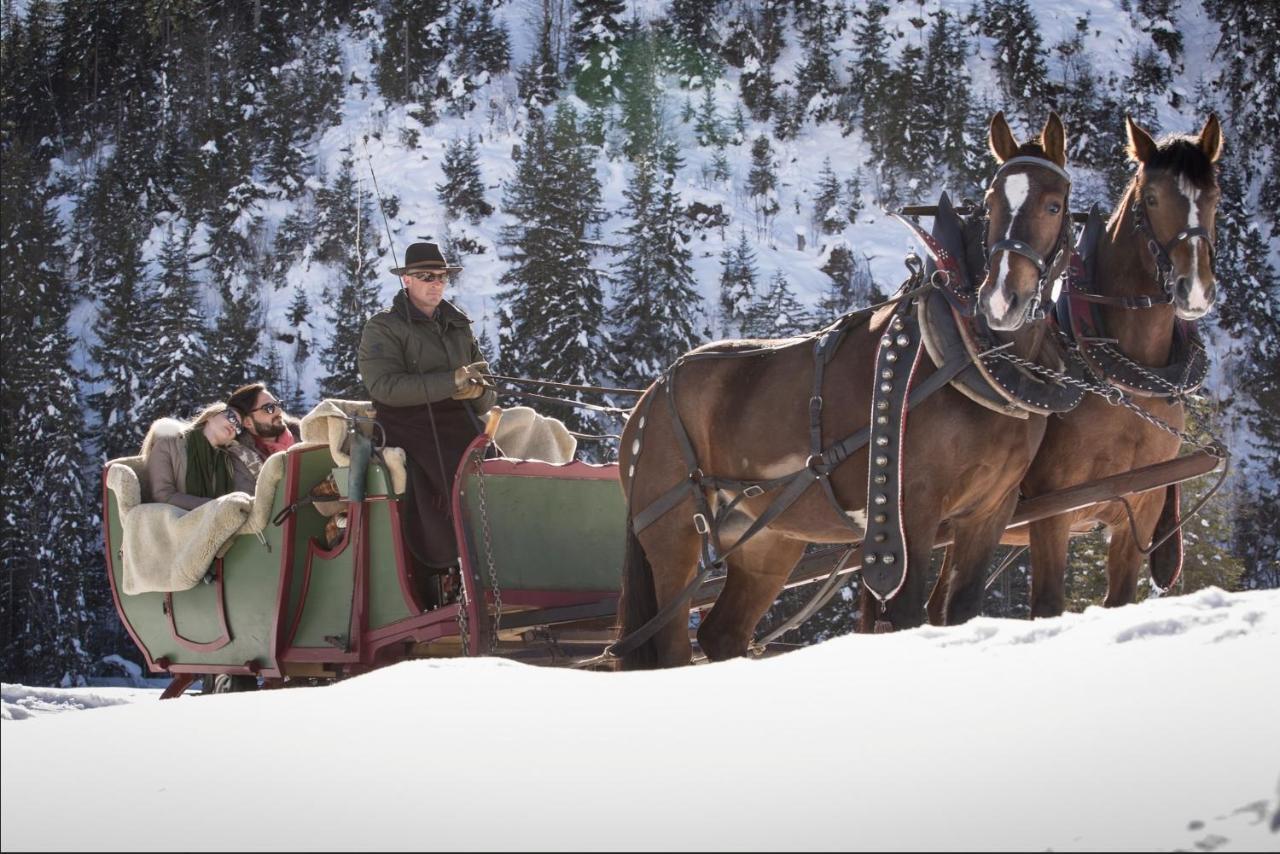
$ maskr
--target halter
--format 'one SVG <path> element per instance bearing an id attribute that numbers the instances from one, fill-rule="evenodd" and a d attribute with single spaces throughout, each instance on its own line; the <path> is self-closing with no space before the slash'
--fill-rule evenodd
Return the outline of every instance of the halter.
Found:
<path id="1" fill-rule="evenodd" d="M 1066 181 L 1068 186 L 1067 197 L 1064 201 L 1063 224 L 1058 239 L 1055 244 L 1051 261 L 1047 262 L 1033 247 L 1023 241 L 1010 238 L 1000 240 L 987 249 L 986 263 L 989 270 L 995 254 L 1002 251 L 1020 255 L 1035 264 L 1039 274 L 1036 290 L 1024 311 L 1025 319 L 1032 322 L 1042 320 L 1045 315 L 1041 306 L 1046 285 L 1055 277 L 1054 273 L 1063 257 L 1065 248 L 1069 243 L 1071 228 L 1070 206 L 1069 202 L 1071 179 L 1066 171 L 1050 161 L 1038 157 L 1020 156 L 1005 161 L 993 176 L 990 183 L 994 183 L 1007 168 L 1017 165 L 1032 165 L 1050 170 Z M 989 230 L 989 215 L 983 233 L 984 244 Z"/>
<path id="2" fill-rule="evenodd" d="M 1186 228 L 1179 231 L 1166 244 L 1160 242 L 1145 214 L 1145 207 L 1135 186 L 1134 199 L 1131 205 L 1131 212 L 1135 221 L 1135 229 L 1142 231 L 1147 239 L 1147 248 L 1151 253 L 1157 268 L 1157 280 L 1164 292 L 1164 297 L 1155 299 L 1152 304 L 1162 305 L 1174 303 L 1175 277 L 1171 253 L 1181 243 L 1197 238 L 1201 238 L 1208 247 L 1211 264 L 1215 253 L 1212 236 L 1206 228 L 1199 226 Z"/>

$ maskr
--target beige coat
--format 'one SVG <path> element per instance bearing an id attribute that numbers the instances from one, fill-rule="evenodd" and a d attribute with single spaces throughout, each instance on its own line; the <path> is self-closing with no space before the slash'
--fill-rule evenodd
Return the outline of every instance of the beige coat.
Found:
<path id="1" fill-rule="evenodd" d="M 190 511 L 213 499 L 195 496 L 185 493 L 187 466 L 186 435 L 189 425 L 173 419 L 162 419 L 153 425 L 144 443 L 143 452 L 147 474 L 150 501 L 168 503 Z M 253 495 L 256 487 L 256 477 L 237 456 L 232 455 L 232 462 L 234 490 Z"/>

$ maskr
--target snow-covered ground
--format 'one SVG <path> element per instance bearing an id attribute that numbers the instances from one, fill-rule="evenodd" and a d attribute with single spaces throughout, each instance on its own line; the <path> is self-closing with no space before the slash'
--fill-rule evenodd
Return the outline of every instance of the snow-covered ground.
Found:
<path id="1" fill-rule="evenodd" d="M 339 849 L 716 850 L 1280 850 L 1280 678 L 1280 591 L 1229 594 L 1211 588 L 1194 594 L 1034 622 L 980 619 L 962 627 L 843 638 L 774 658 L 630 675 L 542 669 L 500 660 L 421 661 L 399 665 L 326 687 L 155 701 L 156 692 L 134 689 L 38 689 L 4 685 L 0 846 L 5 850 Z"/>

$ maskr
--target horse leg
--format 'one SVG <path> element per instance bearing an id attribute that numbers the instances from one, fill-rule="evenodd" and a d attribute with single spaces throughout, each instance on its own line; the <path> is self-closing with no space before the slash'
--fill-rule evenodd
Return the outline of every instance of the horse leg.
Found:
<path id="1" fill-rule="evenodd" d="M 944 625 L 945 616 L 944 616 L 946 592 L 952 570 L 951 551 L 948 547 L 945 552 L 943 565 L 929 597 L 926 608 L 928 619 L 931 625 L 938 626 Z"/>
<path id="2" fill-rule="evenodd" d="M 948 580 L 943 610 L 944 625 L 957 625 L 980 615 L 985 592 L 986 570 L 1012 515 L 1018 499 L 1017 488 L 1009 492 L 992 512 L 954 519 L 955 540 L 948 552 L 943 571 Z"/>
<path id="3" fill-rule="evenodd" d="M 628 539 L 623 571 L 624 579 L 619 607 L 621 639 L 638 630 L 684 590 L 693 577 L 701 543 L 686 512 L 677 512 L 692 504 L 687 502 L 655 522 L 638 537 L 628 526 Z M 691 655 L 687 615 L 677 614 L 657 629 L 652 638 L 620 658 L 620 670 L 632 670 L 672 667 L 689 663 Z"/>
<path id="4" fill-rule="evenodd" d="M 1029 527 L 1029 534 L 1032 572 L 1030 590 L 1030 606 L 1032 618 L 1060 616 L 1065 609 L 1065 579 L 1070 528 L 1070 515 L 1060 515 L 1032 523 Z"/>
<path id="5" fill-rule="evenodd" d="M 1111 527 L 1111 537 L 1107 564 L 1108 588 L 1104 607 L 1116 607 L 1132 603 L 1135 599 L 1138 576 L 1145 559 L 1138 546 L 1140 540 L 1143 545 L 1149 543 L 1163 505 L 1164 491 L 1145 494 L 1135 502 L 1134 515 L 1136 530 L 1126 519 Z M 1159 497 L 1159 501 L 1153 500 L 1152 495 Z"/>
<path id="6" fill-rule="evenodd" d="M 760 619 L 777 598 L 790 572 L 804 552 L 805 544 L 763 530 L 727 559 L 728 573 L 724 588 L 697 633 L 700 646 L 710 660 L 717 661 L 746 655 Z"/>

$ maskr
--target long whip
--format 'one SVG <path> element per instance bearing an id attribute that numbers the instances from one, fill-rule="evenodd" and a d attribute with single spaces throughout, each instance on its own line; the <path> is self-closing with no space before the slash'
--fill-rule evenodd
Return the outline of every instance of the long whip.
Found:
<path id="1" fill-rule="evenodd" d="M 379 208 L 387 233 L 390 247 L 393 257 L 394 266 L 400 267 L 394 241 L 385 210 L 385 206 L 378 185 L 367 144 L 368 137 L 366 133 L 362 138 L 362 147 L 364 151 L 368 168 L 370 172 L 373 185 L 379 204 Z"/>

